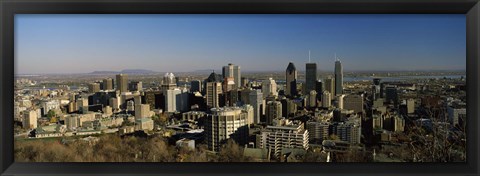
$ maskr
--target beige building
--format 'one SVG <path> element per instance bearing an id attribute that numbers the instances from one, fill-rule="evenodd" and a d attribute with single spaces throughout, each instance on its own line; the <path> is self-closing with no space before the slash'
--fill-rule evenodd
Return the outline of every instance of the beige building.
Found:
<path id="1" fill-rule="evenodd" d="M 278 95 L 277 90 L 277 85 L 275 81 L 271 78 L 268 79 L 263 81 L 262 84 L 262 88 L 263 98 L 265 98 L 272 95 L 275 96 L 277 96 Z"/>
<path id="2" fill-rule="evenodd" d="M 35 111 L 31 110 L 25 110 L 23 116 L 23 128 L 31 130 L 37 128 L 37 119 L 38 121 L 37 113 Z"/>
<path id="3" fill-rule="evenodd" d="M 330 77 L 329 77 L 325 79 L 324 80 L 324 90 L 327 91 L 333 95 L 335 95 L 335 79 Z"/>
<path id="4" fill-rule="evenodd" d="M 212 114 L 208 114 L 205 125 L 205 130 L 207 145 L 209 150 L 215 151 L 219 151 L 220 145 L 227 140 L 231 138 L 241 145 L 246 144 L 248 137 L 248 126 L 247 122 L 248 115 L 241 108 L 237 107 L 224 107 L 222 108 L 211 108 Z"/>
<path id="5" fill-rule="evenodd" d="M 124 74 L 119 74 L 117 75 L 116 76 L 116 84 L 117 90 L 121 91 L 120 92 L 120 93 L 127 92 L 128 92 L 128 75 Z"/>
<path id="6" fill-rule="evenodd" d="M 149 104 L 136 104 L 135 107 L 135 118 L 136 120 L 144 118 L 147 118 L 152 116 L 152 113 L 151 113 Z"/>
<path id="7" fill-rule="evenodd" d="M 268 125 L 272 125 L 273 121 L 273 119 L 281 118 L 282 116 L 282 106 L 281 102 L 277 101 L 271 101 L 267 103 L 266 108 L 266 122 Z"/>
<path id="8" fill-rule="evenodd" d="M 324 91 L 322 97 L 322 107 L 327 108 L 329 108 L 331 105 L 331 96 L 332 94 L 330 92 L 326 91 Z"/>
<path id="9" fill-rule="evenodd" d="M 141 118 L 143 119 L 138 119 L 134 122 L 136 122 L 135 129 L 137 131 L 149 131 L 153 130 L 154 126 L 154 121 L 152 119 L 148 118 Z"/>
<path id="10" fill-rule="evenodd" d="M 207 82 L 206 85 L 206 102 L 208 107 L 212 107 L 214 108 L 219 107 L 219 97 L 222 92 L 222 83 L 220 82 Z"/>
<path id="11" fill-rule="evenodd" d="M 107 78 L 103 80 L 103 89 L 106 90 L 113 90 L 113 79 L 109 78 Z"/>
<path id="12" fill-rule="evenodd" d="M 353 110 L 355 114 L 356 113 L 362 113 L 363 111 L 363 103 L 364 103 L 363 99 L 363 95 L 357 95 L 351 94 L 345 96 L 343 102 L 343 108 L 349 110 Z"/>

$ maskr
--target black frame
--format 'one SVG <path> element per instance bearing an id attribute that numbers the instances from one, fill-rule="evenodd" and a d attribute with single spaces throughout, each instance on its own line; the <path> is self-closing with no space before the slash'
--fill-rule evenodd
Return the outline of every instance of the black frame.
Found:
<path id="1" fill-rule="evenodd" d="M 425 0 L 277 0 L 250 0 L 239 2 L 232 0 L 119 0 L 115 1 L 107 0 L 1 0 L 0 5 L 1 12 L 0 30 L 1 52 L 0 77 L 0 111 L 2 119 L 0 121 L 0 174 L 5 175 L 173 175 L 263 175 L 383 175 L 387 174 L 396 175 L 479 175 L 479 138 L 478 134 L 480 125 L 478 120 L 480 99 L 478 81 L 479 76 L 480 28 L 480 5 L 479 0 L 437 0 L 433 1 Z M 298 13 L 302 14 L 311 13 L 328 13 L 337 14 L 341 13 L 356 14 L 398 13 L 433 14 L 466 14 L 467 44 L 467 118 L 467 163 L 461 163 L 316 163 L 168 163 L 15 163 L 13 156 L 13 118 L 13 96 L 14 74 L 14 15 L 23 13 L 36 14 L 141 14 L 160 13 L 181 14 L 186 13 L 193 14 L 200 13 L 217 14 L 236 13 L 257 14 Z"/>

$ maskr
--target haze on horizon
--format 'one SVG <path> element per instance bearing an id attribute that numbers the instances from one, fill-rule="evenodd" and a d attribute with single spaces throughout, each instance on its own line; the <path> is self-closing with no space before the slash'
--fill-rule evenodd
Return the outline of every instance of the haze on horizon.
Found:
<path id="1" fill-rule="evenodd" d="M 464 15 L 338 15 L 317 14 L 313 15 L 171 15 L 164 14 L 154 15 L 64 15 L 16 14 L 15 19 L 15 61 L 17 74 L 74 73 L 87 73 L 95 71 L 118 71 L 126 69 L 143 69 L 161 72 L 187 72 L 199 70 L 220 70 L 222 66 L 231 63 L 241 66 L 242 71 L 284 71 L 289 62 L 293 62 L 300 71 L 304 70 L 308 57 L 308 51 L 311 50 L 311 61 L 317 63 L 319 71 L 333 71 L 335 52 L 342 62 L 344 71 L 370 71 L 429 70 L 466 70 L 466 24 Z"/>

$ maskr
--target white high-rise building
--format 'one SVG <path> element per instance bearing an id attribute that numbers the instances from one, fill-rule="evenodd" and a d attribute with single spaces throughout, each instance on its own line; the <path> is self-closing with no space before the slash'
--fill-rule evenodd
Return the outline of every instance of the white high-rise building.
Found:
<path id="1" fill-rule="evenodd" d="M 241 75 L 240 66 L 235 65 L 231 63 L 227 64 L 229 65 L 223 67 L 222 70 L 223 79 L 224 78 L 234 78 L 234 82 L 235 82 L 234 88 L 238 88 L 241 87 Z"/>
<path id="2" fill-rule="evenodd" d="M 264 80 L 262 84 L 262 88 L 263 98 L 265 98 L 271 95 L 277 96 L 278 95 L 277 90 L 277 85 L 275 81 L 271 78 L 267 79 L 269 80 Z"/>
<path id="3" fill-rule="evenodd" d="M 254 123 L 256 124 L 260 123 L 260 119 L 262 114 L 263 114 L 263 108 L 265 107 L 264 105 L 263 96 L 261 92 L 261 90 L 257 89 L 256 90 L 252 90 L 249 95 L 249 100 L 254 109 Z"/>
<path id="4" fill-rule="evenodd" d="M 247 113 L 242 110 L 242 108 L 236 107 L 225 107 L 221 108 L 211 108 L 212 114 L 207 115 L 205 126 L 205 130 L 207 145 L 209 150 L 215 151 L 219 151 L 219 148 L 222 143 L 231 138 L 241 145 L 246 144 L 248 137 L 248 127 L 247 120 L 248 122 L 248 117 Z"/>
<path id="5" fill-rule="evenodd" d="M 183 89 L 175 88 L 173 89 L 165 90 L 165 106 L 166 112 L 183 112 L 188 111 L 188 90 L 184 88 Z"/>

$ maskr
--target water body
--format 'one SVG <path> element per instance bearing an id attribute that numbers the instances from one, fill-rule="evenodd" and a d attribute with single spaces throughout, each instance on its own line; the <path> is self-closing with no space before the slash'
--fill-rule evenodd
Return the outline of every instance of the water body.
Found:
<path id="1" fill-rule="evenodd" d="M 375 78 L 380 78 L 382 81 L 387 82 L 401 81 L 419 79 L 445 79 L 443 78 L 450 79 L 455 79 L 466 78 L 466 75 L 436 75 L 432 76 L 428 75 L 430 76 L 408 76 L 388 77 L 344 77 L 344 81 L 346 82 L 359 81 L 371 81 Z"/>

